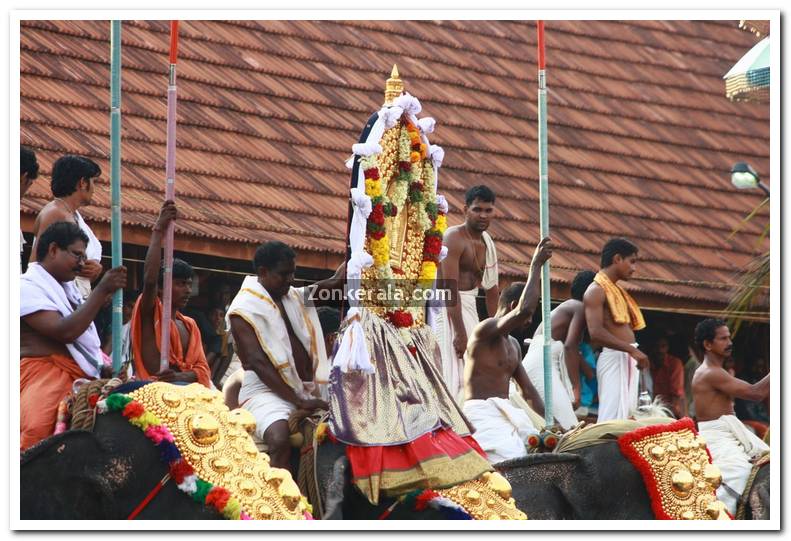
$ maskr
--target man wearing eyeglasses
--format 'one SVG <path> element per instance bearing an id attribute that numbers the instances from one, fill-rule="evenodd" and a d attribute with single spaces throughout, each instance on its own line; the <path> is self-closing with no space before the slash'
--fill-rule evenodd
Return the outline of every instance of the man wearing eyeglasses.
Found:
<path id="1" fill-rule="evenodd" d="M 87 258 L 86 253 L 89 239 L 76 223 L 60 221 L 50 225 L 37 240 L 36 251 L 37 263 L 32 263 L 21 278 L 20 300 L 20 448 L 24 450 L 54 433 L 58 404 L 71 390 L 74 381 L 80 378 L 96 379 L 102 376 L 103 358 L 100 339 L 93 321 L 101 308 L 116 290 L 126 287 L 127 275 L 126 267 L 120 266 L 109 270 L 89 296 L 84 301 L 73 280 L 83 269 Z"/>

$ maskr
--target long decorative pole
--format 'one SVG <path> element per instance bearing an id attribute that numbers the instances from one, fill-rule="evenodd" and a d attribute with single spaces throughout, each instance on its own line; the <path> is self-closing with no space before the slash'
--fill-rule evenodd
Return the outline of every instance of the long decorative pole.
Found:
<path id="1" fill-rule="evenodd" d="M 121 83 L 121 22 L 114 19 L 111 23 L 111 52 L 110 67 L 111 75 L 110 86 L 111 102 L 110 121 L 111 143 L 110 161 L 111 189 L 111 220 L 112 268 L 122 265 L 121 193 L 121 143 L 120 139 L 121 117 L 120 101 Z M 114 292 L 112 302 L 112 363 L 113 375 L 117 375 L 121 366 L 123 292 L 119 289 Z"/>
<path id="2" fill-rule="evenodd" d="M 170 21 L 170 30 L 169 78 L 167 94 L 167 126 L 166 149 L 166 179 L 165 200 L 175 200 L 175 162 L 176 140 L 176 107 L 177 99 L 176 72 L 178 37 L 178 21 Z M 174 224 L 171 220 L 165 232 L 163 291 L 162 297 L 163 311 L 161 326 L 160 371 L 166 370 L 169 366 L 171 308 L 172 302 L 172 276 L 174 233 Z"/>
<path id="3" fill-rule="evenodd" d="M 538 126 L 539 164 L 540 212 L 540 224 L 541 238 L 547 237 L 549 233 L 548 159 L 547 114 L 547 100 L 545 59 L 544 22 L 540 20 L 537 22 L 538 40 Z M 552 393 L 551 329 L 550 264 L 548 260 L 542 266 L 542 295 L 543 351 L 544 391 L 545 421 L 547 428 L 553 424 Z"/>

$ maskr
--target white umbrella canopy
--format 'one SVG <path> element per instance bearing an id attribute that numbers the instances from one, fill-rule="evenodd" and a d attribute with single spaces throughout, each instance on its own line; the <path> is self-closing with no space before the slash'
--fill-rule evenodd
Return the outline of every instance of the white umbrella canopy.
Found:
<path id="1" fill-rule="evenodd" d="M 734 101 L 768 101 L 770 81 L 770 49 L 769 36 L 758 43 L 733 66 L 723 78 L 726 85 L 726 97 Z"/>

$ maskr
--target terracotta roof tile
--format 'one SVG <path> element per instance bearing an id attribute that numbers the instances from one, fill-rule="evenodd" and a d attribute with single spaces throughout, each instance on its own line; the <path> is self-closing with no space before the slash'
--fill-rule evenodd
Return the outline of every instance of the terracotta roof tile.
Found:
<path id="1" fill-rule="evenodd" d="M 489 182 L 498 194 L 498 219 L 492 224 L 504 274 L 522 276 L 538 236 L 535 34 L 533 22 L 507 21 L 181 21 L 179 51 L 177 189 L 182 211 L 179 235 L 247 243 L 278 237 L 302 250 L 339 254 L 343 251 L 349 175 L 343 164 L 366 119 L 381 104 L 383 80 L 396 62 L 410 92 L 420 98 L 424 114 L 439 120 L 432 141 L 447 149 L 439 185 L 452 207 L 451 224 L 460 222 L 464 191 L 474 183 Z M 725 301 L 735 276 L 758 250 L 756 246 L 767 213 L 732 238 L 731 231 L 760 198 L 730 187 L 726 175 L 733 161 L 747 160 L 762 173 L 769 171 L 769 106 L 725 100 L 721 76 L 757 40 L 732 21 L 547 21 L 552 233 L 560 247 L 553 259 L 553 279 L 570 281 L 576 269 L 597 267 L 600 244 L 613 235 L 633 237 L 642 250 L 637 279 L 627 286 L 632 290 L 674 298 Z M 106 171 L 86 216 L 104 222 L 109 214 L 109 120 L 109 24 L 105 21 L 23 21 L 21 36 L 21 140 L 37 148 L 43 173 L 21 209 L 34 214 L 50 196 L 46 181 L 51 163 L 64 152 L 86 154 Z M 164 172 L 168 21 L 125 21 L 123 27 L 123 145 L 124 221 L 131 225 L 150 225 L 161 202 Z"/>

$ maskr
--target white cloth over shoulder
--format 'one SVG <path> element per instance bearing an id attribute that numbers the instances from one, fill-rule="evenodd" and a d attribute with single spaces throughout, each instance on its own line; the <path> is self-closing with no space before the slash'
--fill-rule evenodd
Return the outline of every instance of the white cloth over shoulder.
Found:
<path id="1" fill-rule="evenodd" d="M 34 262 L 29 265 L 26 273 L 21 276 L 20 293 L 20 318 L 41 311 L 54 311 L 59 313 L 64 317 L 69 317 L 83 301 L 82 297 L 72 282 L 59 283 L 43 266 Z M 65 345 L 71 356 L 77 363 L 82 371 L 89 377 L 98 378 L 102 364 L 101 343 L 93 321 L 85 331 L 73 342 Z"/>
<path id="2" fill-rule="evenodd" d="M 490 462 L 494 464 L 510 459 L 526 456 L 526 441 L 530 435 L 539 434 L 525 410 L 515 407 L 508 399 L 492 397 L 485 400 L 476 399 L 464 401 L 463 412 L 475 429 L 473 437 L 486 453 Z"/>
<path id="3" fill-rule="evenodd" d="M 726 415 L 715 420 L 698 422 L 699 433 L 706 441 L 714 464 L 719 467 L 722 475 L 722 483 L 717 492 L 718 499 L 724 503 L 731 514 L 735 514 L 739 498 L 744 490 L 753 466 L 750 461 L 768 451 L 769 446 L 747 429 L 739 419 L 732 415 Z"/>
<path id="4" fill-rule="evenodd" d="M 498 285 L 499 273 L 496 249 L 494 241 L 487 231 L 483 231 L 482 237 L 486 247 L 486 257 L 485 268 L 481 283 L 481 287 L 487 290 L 497 285 Z"/>
<path id="5" fill-rule="evenodd" d="M 315 307 L 305 304 L 306 288 L 290 288 L 289 292 L 282 298 L 282 303 L 294 333 L 312 359 L 313 381 L 305 382 L 301 380 L 296 367 L 286 325 L 276 303 L 255 276 L 247 276 L 230 306 L 226 318 L 226 323 L 230 327 L 230 316 L 240 316 L 255 330 L 260 346 L 278 371 L 284 382 L 292 388 L 298 396 L 307 399 L 320 397 L 326 398 L 329 369 L 321 327 Z M 242 395 L 252 389 L 246 389 L 243 382 L 239 400 L 243 400 Z M 249 379 L 247 373 L 244 381 L 252 383 L 252 375 Z M 254 372 L 249 372 L 258 379 Z"/>
<path id="6" fill-rule="evenodd" d="M 608 348 L 603 348 L 597 362 L 596 372 L 598 383 L 599 405 L 597 422 L 619 419 L 627 419 L 633 409 L 637 408 L 639 373 L 636 360 L 626 353 L 621 351 Z"/>
<path id="7" fill-rule="evenodd" d="M 101 244 L 91 229 L 82 217 L 78 210 L 74 212 L 77 224 L 84 233 L 88 236 L 89 241 L 85 251 L 87 259 L 96 261 L 101 263 L 102 252 L 102 248 Z M 90 280 L 79 276 L 75 278 L 75 284 L 83 299 L 87 299 L 91 292 L 92 288 Z"/>
<path id="8" fill-rule="evenodd" d="M 551 344 L 552 376 L 552 415 L 565 430 L 570 429 L 578 423 L 573 406 L 573 389 L 571 385 L 565 363 L 564 346 L 563 342 L 554 339 Z M 544 387 L 543 345 L 544 336 L 540 335 L 535 335 L 532 340 L 522 363 L 531 382 L 546 405 L 546 397 Z"/>

